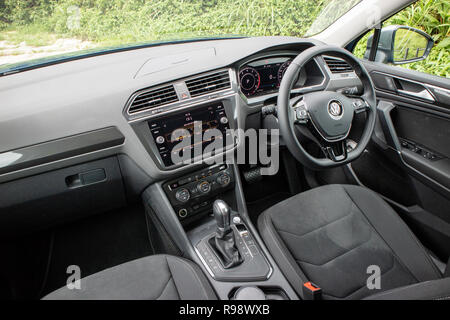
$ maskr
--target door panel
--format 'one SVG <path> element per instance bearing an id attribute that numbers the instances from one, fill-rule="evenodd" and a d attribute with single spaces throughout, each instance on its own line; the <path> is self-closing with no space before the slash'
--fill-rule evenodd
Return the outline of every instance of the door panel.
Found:
<path id="1" fill-rule="evenodd" d="M 450 254 L 450 80 L 414 71 L 373 62 L 363 61 L 371 76 L 376 88 L 378 102 L 377 111 L 377 123 L 371 143 L 362 157 L 351 164 L 348 168 L 359 182 L 383 195 L 398 210 L 424 243 L 446 261 Z"/>
<path id="2" fill-rule="evenodd" d="M 379 147 L 387 153 L 394 163 L 411 175 L 429 186 L 445 197 L 450 198 L 450 105 L 445 98 L 435 96 L 434 91 L 450 92 L 450 80 L 400 68 L 388 66 L 380 63 L 365 62 L 371 75 L 375 75 L 374 82 L 377 90 L 378 106 L 378 120 L 384 137 L 377 136 L 374 140 Z M 419 90 L 425 90 L 433 97 L 432 101 L 425 97 L 417 97 L 405 96 L 405 92 L 424 92 Z M 411 83 L 416 87 L 406 87 L 404 83 Z M 386 83 L 393 84 L 387 89 Z M 384 81 L 379 77 L 384 76 Z"/>
<path id="3" fill-rule="evenodd" d="M 397 105 L 395 112 L 391 115 L 393 119 L 393 123 L 396 131 L 399 138 L 414 141 L 419 144 L 428 147 L 432 150 L 439 151 L 442 157 L 450 158 L 450 123 L 448 119 L 424 112 Z"/>

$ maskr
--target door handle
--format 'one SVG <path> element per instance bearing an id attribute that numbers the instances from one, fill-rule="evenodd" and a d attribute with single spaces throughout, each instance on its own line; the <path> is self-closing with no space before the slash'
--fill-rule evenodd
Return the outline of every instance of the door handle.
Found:
<path id="1" fill-rule="evenodd" d="M 73 175 L 67 176 L 65 179 L 66 184 L 68 188 L 76 188 L 85 186 L 90 185 L 96 183 L 102 182 L 106 180 L 106 174 L 105 169 L 96 169 Z"/>
<path id="2" fill-rule="evenodd" d="M 407 90 L 397 89 L 397 92 L 401 94 L 409 96 L 426 100 L 433 102 L 435 102 L 435 100 L 431 93 L 425 88 L 422 91 L 416 92 L 411 91 Z"/>

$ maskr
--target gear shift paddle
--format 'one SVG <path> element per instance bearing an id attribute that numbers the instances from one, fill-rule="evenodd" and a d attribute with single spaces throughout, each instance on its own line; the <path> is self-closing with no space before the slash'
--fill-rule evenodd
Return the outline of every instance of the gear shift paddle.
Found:
<path id="1" fill-rule="evenodd" d="M 243 260 L 235 244 L 235 237 L 234 230 L 230 227 L 231 209 L 225 201 L 221 200 L 216 200 L 213 205 L 213 212 L 217 225 L 216 236 L 210 239 L 210 244 L 220 258 L 225 269 L 233 267 L 242 264 Z"/>

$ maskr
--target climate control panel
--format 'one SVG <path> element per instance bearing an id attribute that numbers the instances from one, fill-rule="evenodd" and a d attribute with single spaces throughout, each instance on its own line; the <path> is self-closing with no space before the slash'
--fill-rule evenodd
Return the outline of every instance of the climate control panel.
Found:
<path id="1" fill-rule="evenodd" d="M 230 189 L 234 186 L 234 175 L 232 169 L 226 164 L 215 165 L 180 178 L 175 180 L 170 181 L 163 184 L 163 188 L 177 215 L 180 220 L 184 220 L 188 218 L 203 212 L 207 212 L 212 209 L 212 204 L 216 197 L 224 191 Z"/>

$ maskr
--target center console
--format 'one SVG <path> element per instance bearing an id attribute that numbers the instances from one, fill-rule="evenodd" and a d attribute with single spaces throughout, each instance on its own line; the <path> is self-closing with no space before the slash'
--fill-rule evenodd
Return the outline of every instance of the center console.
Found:
<path id="1" fill-rule="evenodd" d="M 233 241 L 225 240 L 225 247 L 234 247 L 235 252 L 240 256 L 240 261 L 231 266 L 225 262 L 221 252 L 224 250 L 218 250 L 217 245 L 220 229 L 217 218 L 204 225 L 199 229 L 189 232 L 196 251 L 212 278 L 221 281 L 263 281 L 268 279 L 272 271 L 272 268 L 264 255 L 261 251 L 259 245 L 239 215 L 235 212 L 230 212 L 229 225 L 229 237 Z"/>
<path id="2" fill-rule="evenodd" d="M 251 222 L 247 213 L 238 168 L 235 164 L 217 164 L 162 182 L 151 185 L 143 193 L 144 203 L 161 223 L 183 255 L 196 262 L 207 276 L 219 299 L 246 299 L 259 297 L 263 299 L 298 299 L 297 295 L 288 282 L 264 245 L 256 229 Z"/>
<path id="3" fill-rule="evenodd" d="M 181 224 L 187 229 L 191 229 L 189 233 L 196 252 L 210 275 L 215 279 L 221 281 L 264 281 L 271 275 L 272 268 L 256 242 L 246 224 L 236 211 L 233 211 L 225 201 L 217 200 L 218 196 L 222 196 L 235 187 L 235 174 L 228 164 L 217 164 L 181 177 L 163 183 L 162 187 Z M 205 219 L 197 226 L 191 228 L 187 227 L 192 222 L 206 217 L 212 213 L 215 219 Z"/>
<path id="4" fill-rule="evenodd" d="M 208 166 L 200 163 L 177 163 L 173 161 L 172 152 L 191 153 L 196 149 L 204 152 L 215 139 L 220 139 L 223 143 L 224 148 L 211 156 L 218 157 L 230 154 L 236 143 L 230 135 L 230 129 L 237 129 L 236 110 L 239 97 L 235 94 L 216 98 L 204 99 L 195 105 L 187 105 L 174 110 L 163 110 L 140 121 L 132 122 L 133 128 L 152 158 L 166 178 L 150 185 L 143 192 L 144 203 L 153 223 L 161 233 L 168 248 L 196 262 L 207 276 L 219 299 L 238 299 L 258 297 L 269 299 L 297 299 L 298 297 L 283 275 L 260 238 L 247 213 L 238 167 L 235 163 L 216 164 Z M 181 127 L 193 141 L 178 149 L 178 143 L 185 137 L 172 134 Z M 213 129 L 221 134 L 215 136 L 214 140 L 205 137 L 208 129 Z"/>
<path id="5" fill-rule="evenodd" d="M 165 193 L 176 213 L 180 221 L 184 224 L 188 223 L 212 210 L 212 204 L 216 196 L 226 191 L 234 188 L 234 182 L 235 180 L 233 172 L 227 164 L 219 164 L 200 170 L 196 171 L 190 174 L 164 183 L 163 186 Z"/>

